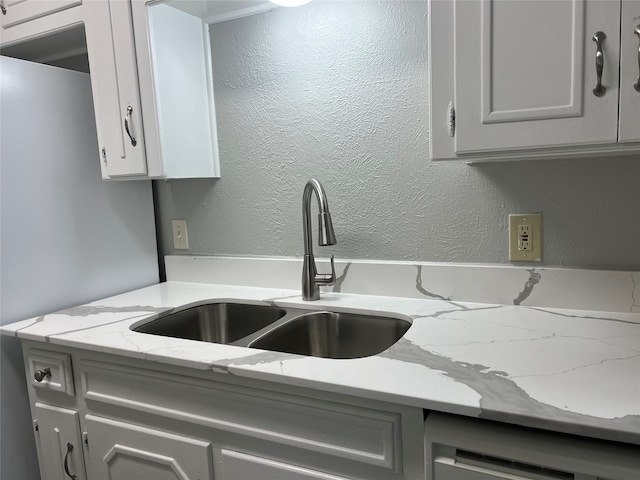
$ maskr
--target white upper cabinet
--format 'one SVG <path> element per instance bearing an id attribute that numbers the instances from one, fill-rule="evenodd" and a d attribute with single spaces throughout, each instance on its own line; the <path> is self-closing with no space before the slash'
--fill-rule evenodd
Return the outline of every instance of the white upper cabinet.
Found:
<path id="1" fill-rule="evenodd" d="M 566 0 L 548 1 L 456 0 L 449 2 L 432 0 L 430 25 L 431 111 L 431 158 L 436 159 L 458 158 L 470 161 L 613 153 L 640 153 L 640 135 L 640 93 L 633 88 L 638 74 L 638 37 L 634 34 L 635 22 L 640 24 L 640 0 Z M 623 28 L 621 41 L 621 13 Z"/>
<path id="2" fill-rule="evenodd" d="M 187 178 L 219 177 L 219 167 L 212 84 L 207 31 L 208 26 L 199 18 L 164 4 L 148 4 L 143 0 L 86 0 L 85 17 L 88 54 L 90 65 L 101 162 L 102 175 L 104 179 Z"/>

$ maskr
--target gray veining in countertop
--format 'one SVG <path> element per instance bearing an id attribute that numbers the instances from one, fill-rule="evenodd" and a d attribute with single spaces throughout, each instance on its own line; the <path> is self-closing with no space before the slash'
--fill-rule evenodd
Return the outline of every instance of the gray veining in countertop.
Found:
<path id="1" fill-rule="evenodd" d="M 319 302 L 303 302 L 298 291 L 172 281 L 63 311 L 2 327 L 3 334 L 31 340 L 165 363 L 221 374 L 271 381 L 392 402 L 429 409 L 633 443 L 640 444 L 640 315 L 632 313 L 587 311 L 465 302 L 430 298 L 409 298 L 324 292 Z M 215 299 L 244 301 L 289 307 L 352 311 L 409 318 L 414 322 L 401 341 L 378 355 L 350 360 L 333 360 L 157 336 L 134 332 L 129 327 L 171 309 Z"/>

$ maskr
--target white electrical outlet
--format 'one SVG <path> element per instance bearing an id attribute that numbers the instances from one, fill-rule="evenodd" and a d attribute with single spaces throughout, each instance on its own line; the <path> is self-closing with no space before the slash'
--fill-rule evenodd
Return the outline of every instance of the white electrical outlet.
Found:
<path id="1" fill-rule="evenodd" d="M 188 242 L 188 236 L 186 220 L 172 220 L 173 237 L 174 249 L 183 250 L 188 250 L 189 247 Z"/>
<path id="2" fill-rule="evenodd" d="M 518 225 L 517 233 L 518 237 L 517 239 L 518 245 L 518 251 L 531 251 L 533 247 L 533 242 L 531 236 L 532 229 L 531 225 Z"/>
<path id="3" fill-rule="evenodd" d="M 528 214 L 526 215 L 509 215 L 509 261 L 538 262 L 542 261 L 542 214 Z"/>

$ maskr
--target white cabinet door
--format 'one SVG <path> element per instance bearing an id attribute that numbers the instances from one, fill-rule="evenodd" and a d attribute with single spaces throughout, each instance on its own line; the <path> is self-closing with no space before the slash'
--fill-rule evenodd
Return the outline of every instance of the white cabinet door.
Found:
<path id="1" fill-rule="evenodd" d="M 455 1 L 455 100 L 456 118 L 455 149 L 457 154 L 578 145 L 615 143 L 617 139 L 620 4 L 616 1 L 599 0 L 517 1 L 460 1 Z M 596 96 L 593 91 L 597 83 L 596 62 L 596 43 L 591 38 L 601 30 L 607 37 L 602 43 L 603 61 L 602 83 L 607 91 L 601 96 Z"/>
<path id="2" fill-rule="evenodd" d="M 620 79 L 620 110 L 619 139 L 620 143 L 629 142 L 640 142 L 640 0 L 623 0 L 622 5 L 621 48 Z"/>
<path id="3" fill-rule="evenodd" d="M 270 480 L 348 480 L 343 477 L 339 477 L 316 471 L 255 456 L 229 450 L 222 450 L 221 475 L 216 478 L 219 480 L 247 480 L 251 479 Z"/>
<path id="4" fill-rule="evenodd" d="M 213 480 L 213 466 L 211 445 L 207 442 L 148 428 L 86 414 L 89 449 L 88 469 L 92 480 L 132 480 L 136 479 L 171 480 Z"/>
<path id="5" fill-rule="evenodd" d="M 0 18 L 3 29 L 7 28 L 69 8 L 81 4 L 83 0 L 0 0 L 0 4 L 3 8 Z"/>
<path id="6" fill-rule="evenodd" d="M 95 109 L 102 174 L 103 178 L 112 178 L 146 175 L 147 169 L 135 51 L 130 3 L 126 1 L 114 1 L 88 0 L 85 9 L 85 17 L 87 44 Z"/>
<path id="7" fill-rule="evenodd" d="M 80 431 L 79 417 L 76 411 L 40 403 L 36 403 L 32 411 L 34 415 L 34 427 L 42 480 L 68 480 L 69 475 L 76 475 L 77 480 L 86 480 L 85 469 Z"/>

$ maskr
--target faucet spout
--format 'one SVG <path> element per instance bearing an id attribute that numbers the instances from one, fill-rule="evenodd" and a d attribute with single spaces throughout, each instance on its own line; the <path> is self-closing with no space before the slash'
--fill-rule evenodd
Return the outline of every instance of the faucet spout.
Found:
<path id="1" fill-rule="evenodd" d="M 303 221 L 304 253 L 304 258 L 302 280 L 302 292 L 303 300 L 311 301 L 320 299 L 319 290 L 319 285 L 331 285 L 335 283 L 335 272 L 333 255 L 331 259 L 332 274 L 318 274 L 316 267 L 311 236 L 312 227 L 311 222 L 311 198 L 314 192 L 318 200 L 319 240 L 319 246 L 333 245 L 337 243 L 332 223 L 326 194 L 321 184 L 316 179 L 311 179 L 306 183 L 303 195 L 303 203 L 302 207 Z"/>

